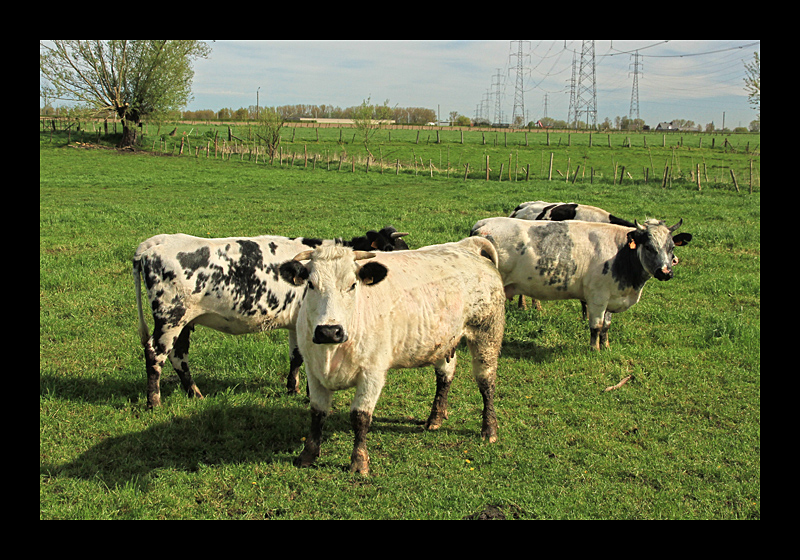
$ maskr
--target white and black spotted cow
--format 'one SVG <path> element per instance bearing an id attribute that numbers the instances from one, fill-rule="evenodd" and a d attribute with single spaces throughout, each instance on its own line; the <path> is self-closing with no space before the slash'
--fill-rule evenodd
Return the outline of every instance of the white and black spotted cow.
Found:
<path id="1" fill-rule="evenodd" d="M 671 235 L 683 222 L 668 227 L 660 220 L 647 220 L 644 225 L 636 223 L 633 228 L 609 224 L 574 221 L 555 222 L 523 220 L 499 217 L 482 220 L 473 226 L 472 233 L 491 240 L 497 248 L 500 272 L 503 277 L 506 296 L 510 299 L 515 295 L 526 295 L 542 300 L 579 299 L 587 304 L 592 348 L 608 347 L 608 332 L 612 313 L 623 312 L 639 301 L 644 285 L 648 279 L 668 280 L 673 277 L 674 246 L 687 244 L 693 236 L 687 233 Z"/>
<path id="2" fill-rule="evenodd" d="M 298 372 L 303 360 L 297 349 L 294 328 L 302 290 L 280 281 L 277 267 L 298 253 L 320 245 L 339 244 L 362 250 L 386 251 L 409 249 L 401 237 L 405 235 L 388 226 L 377 232 L 373 231 L 348 241 L 270 236 L 207 239 L 181 234 L 157 235 L 139 244 L 133 259 L 140 336 L 145 352 L 147 375 L 147 407 L 160 406 L 160 376 L 163 365 L 169 359 L 189 396 L 203 397 L 190 375 L 187 359 L 190 335 L 196 325 L 201 325 L 230 334 L 244 334 L 280 328 L 289 328 L 291 353 L 287 387 L 290 393 L 298 392 Z M 143 315 L 140 276 L 144 279 L 154 322 L 154 329 L 151 337 Z"/>
<path id="3" fill-rule="evenodd" d="M 541 201 L 522 202 L 508 217 L 529 220 L 541 220 L 556 221 L 575 220 L 591 222 L 608 223 L 630 227 L 634 227 L 633 223 L 616 216 L 603 209 L 593 206 L 574 203 L 553 203 Z"/>

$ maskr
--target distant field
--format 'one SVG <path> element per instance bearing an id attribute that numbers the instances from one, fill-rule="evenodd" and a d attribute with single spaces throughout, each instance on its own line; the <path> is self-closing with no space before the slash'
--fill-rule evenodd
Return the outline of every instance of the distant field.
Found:
<path id="1" fill-rule="evenodd" d="M 672 186 L 677 182 L 696 182 L 699 171 L 700 187 L 714 185 L 735 187 L 731 169 L 741 190 L 759 189 L 760 185 L 760 134 L 713 134 L 684 132 L 594 133 L 554 130 L 477 129 L 429 127 L 413 129 L 402 127 L 382 127 L 371 135 L 369 149 L 374 158 L 370 163 L 370 172 L 398 172 L 420 175 L 464 176 L 468 170 L 470 178 L 486 178 L 487 155 L 491 180 L 519 180 L 542 178 L 580 183 L 607 182 L 614 184 L 636 182 L 661 184 L 665 181 Z M 183 156 L 206 157 L 206 149 L 212 157 L 264 162 L 266 150 L 255 126 L 247 124 L 182 124 L 148 125 L 144 131 L 143 147 L 162 153 L 178 154 L 183 143 Z M 316 126 L 289 124 L 282 129 L 282 145 L 276 165 L 344 170 L 351 169 L 354 160 L 358 170 L 367 170 L 367 155 L 362 134 L 352 127 Z M 83 125 L 82 139 L 92 141 L 101 127 L 92 123 Z"/>
<path id="2" fill-rule="evenodd" d="M 338 167 L 343 151 L 365 157 L 364 146 L 333 129 L 296 129 L 294 143 L 284 130 L 284 165 L 236 154 L 229 160 L 188 151 L 181 157 L 80 148 L 61 134 L 40 134 L 40 519 L 459 519 L 477 516 L 552 519 L 593 518 L 760 519 L 760 136 L 717 136 L 712 150 L 710 136 L 668 135 L 665 149 L 660 134 L 631 135 L 632 148 L 623 147 L 625 134 L 594 135 L 590 149 L 587 134 L 551 134 L 549 147 L 544 133 L 512 134 L 467 132 L 462 146 L 458 131 L 424 132 L 380 131 L 371 149 L 388 167 Z M 543 311 L 520 310 L 510 302 L 497 386 L 499 441 L 492 446 L 480 440 L 481 397 L 470 375 L 467 349 L 458 349 L 460 364 L 451 393 L 450 417 L 438 432 L 422 430 L 436 386 L 432 368 L 391 372 L 368 439 L 372 474 L 365 478 L 346 472 L 352 443 L 348 411 L 352 392 L 338 392 L 324 433 L 323 454 L 315 468 L 299 470 L 292 465 L 309 425 L 307 400 L 283 394 L 288 355 L 285 330 L 235 338 L 199 327 L 192 339 L 193 374 L 206 400 L 187 400 L 171 371 L 162 382 L 163 408 L 146 412 L 144 359 L 137 334 L 131 258 L 138 243 L 156 233 L 182 232 L 206 237 L 275 235 L 351 236 L 388 224 L 407 232 L 411 248 L 461 239 L 480 218 L 509 214 L 520 201 L 540 200 L 592 203 L 629 220 L 658 217 L 695 235 L 691 244 L 676 251 L 681 261 L 671 282 L 648 282 L 641 302 L 612 322 L 609 351 L 591 353 L 577 302 L 543 302 Z M 199 126 L 188 137 L 190 147 L 207 146 L 217 129 Z M 660 188 L 665 162 L 676 171 L 671 185 Z M 602 391 L 630 374 L 634 380 L 614 391 Z M 508 173 L 509 158 L 516 172 L 499 180 L 500 162 Z M 319 154 L 315 170 L 311 158 L 303 166 L 302 154 Z M 554 154 L 553 180 L 547 181 L 550 153 Z M 480 165 L 490 158 L 490 181 Z M 696 186 L 696 167 L 701 164 L 701 191 Z M 738 194 L 731 181 L 731 167 L 740 183 Z M 621 165 L 632 174 L 619 184 Z M 159 140 L 150 128 L 145 145 Z M 748 192 L 752 159 L 754 193 Z"/>

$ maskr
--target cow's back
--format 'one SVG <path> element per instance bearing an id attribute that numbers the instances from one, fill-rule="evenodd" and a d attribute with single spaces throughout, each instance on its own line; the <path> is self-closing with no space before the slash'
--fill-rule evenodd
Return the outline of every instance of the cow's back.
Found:
<path id="1" fill-rule="evenodd" d="M 416 367 L 435 363 L 450 353 L 464 335 L 470 337 L 475 329 L 493 321 L 503 321 L 503 301 L 502 280 L 493 262 L 494 249 L 481 247 L 465 239 L 465 245 L 450 244 L 425 248 L 415 251 L 378 254 L 373 260 L 386 266 L 389 271 L 385 280 L 374 286 L 367 286 L 362 292 L 362 324 L 377 350 L 391 354 L 391 368 Z M 481 255 L 483 249 L 487 254 Z"/>
<path id="2" fill-rule="evenodd" d="M 182 313 L 197 314 L 189 319 L 195 323 L 233 334 L 240 334 L 289 326 L 295 322 L 300 290 L 280 281 L 277 270 L 279 265 L 308 247 L 301 240 L 275 236 L 216 238 L 208 239 L 182 234 L 163 234 L 149 238 L 140 244 L 133 259 L 142 270 L 152 306 L 155 298 L 161 308 L 155 311 L 164 316 L 174 317 Z"/>
<path id="3" fill-rule="evenodd" d="M 612 224 L 575 221 L 554 222 L 550 221 L 532 221 L 509 218 L 492 218 L 479 221 L 473 228 L 473 234 L 485 237 L 495 244 L 499 257 L 499 269 L 502 274 L 508 297 L 522 294 L 545 300 L 562 299 L 583 299 L 590 285 L 607 276 L 610 264 L 624 245 L 629 228 Z"/>

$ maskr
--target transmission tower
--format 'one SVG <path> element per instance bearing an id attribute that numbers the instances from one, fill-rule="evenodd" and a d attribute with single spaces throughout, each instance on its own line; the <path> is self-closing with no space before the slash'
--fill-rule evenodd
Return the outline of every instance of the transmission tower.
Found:
<path id="1" fill-rule="evenodd" d="M 573 122 L 577 128 L 576 101 L 576 87 L 577 83 L 576 78 L 577 61 L 575 52 L 573 51 L 572 69 L 570 81 L 570 91 L 569 110 L 567 122 L 569 127 Z"/>
<path id="2" fill-rule="evenodd" d="M 638 80 L 641 66 L 643 65 L 639 61 L 640 56 L 637 49 L 632 57 L 634 61 L 633 64 L 633 81 L 629 114 L 629 118 L 632 120 L 640 118 L 638 87 Z"/>
<path id="3" fill-rule="evenodd" d="M 481 117 L 491 122 L 490 118 L 491 98 L 491 92 L 488 88 L 481 102 Z"/>
<path id="4" fill-rule="evenodd" d="M 525 122 L 524 93 L 523 77 L 524 73 L 524 58 L 531 56 L 523 54 L 523 43 L 530 43 L 530 41 L 518 40 L 510 42 L 512 51 L 508 57 L 517 56 L 516 69 L 516 78 L 514 102 L 511 122 L 512 126 L 518 124 L 518 119 L 524 126 Z M 518 48 L 516 53 L 513 52 L 514 43 L 518 43 Z"/>
<path id="5" fill-rule="evenodd" d="M 587 125 L 594 129 L 597 125 L 596 77 L 595 70 L 595 40 L 588 41 L 584 40 L 582 44 L 580 63 L 577 83 L 576 116 L 586 113 L 586 119 Z M 578 120 L 576 117 L 576 126 Z"/>
<path id="6" fill-rule="evenodd" d="M 492 81 L 492 86 L 495 87 L 495 104 L 494 123 L 498 124 L 502 123 L 502 90 L 504 85 L 502 69 L 498 67 L 497 74 L 493 77 L 496 79 Z"/>

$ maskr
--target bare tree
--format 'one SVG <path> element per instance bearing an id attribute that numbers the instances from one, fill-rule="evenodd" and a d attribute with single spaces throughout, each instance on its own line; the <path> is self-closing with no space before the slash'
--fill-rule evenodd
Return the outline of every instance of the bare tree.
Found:
<path id="1" fill-rule="evenodd" d="M 258 117 L 258 128 L 256 133 L 260 139 L 266 142 L 270 163 L 273 159 L 281 142 L 281 129 L 285 121 L 283 117 L 273 108 L 262 108 Z"/>
<path id="2" fill-rule="evenodd" d="M 195 58 L 208 56 L 211 48 L 199 40 L 102 40 L 78 41 L 53 40 L 40 42 L 40 74 L 47 84 L 40 88 L 51 97 L 84 104 L 100 112 L 114 112 L 122 121 L 124 131 L 119 147 L 132 147 L 136 140 L 136 127 L 145 117 L 182 108 L 191 98 L 191 84 L 194 74 L 192 62 Z"/>
<path id="3" fill-rule="evenodd" d="M 371 141 L 374 135 L 381 127 L 382 121 L 386 120 L 391 118 L 392 111 L 388 106 L 388 99 L 385 101 L 383 106 L 374 106 L 370 104 L 371 97 L 369 97 L 358 107 L 354 108 L 352 116 L 356 129 L 359 131 L 368 155 L 372 160 L 376 160 L 369 147 Z"/>

